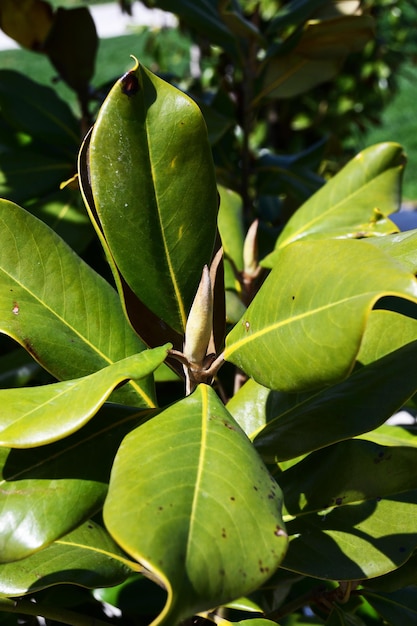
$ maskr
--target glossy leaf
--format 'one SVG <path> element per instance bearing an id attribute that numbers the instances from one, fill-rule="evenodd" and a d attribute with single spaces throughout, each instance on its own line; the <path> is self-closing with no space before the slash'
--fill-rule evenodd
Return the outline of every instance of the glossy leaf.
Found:
<path id="1" fill-rule="evenodd" d="M 282 7 L 276 16 L 268 22 L 267 30 L 268 34 L 273 35 L 285 26 L 292 25 L 298 25 L 306 20 L 323 5 L 327 3 L 327 0 L 291 0 Z"/>
<path id="2" fill-rule="evenodd" d="M 139 380 L 151 374 L 166 358 L 168 350 L 166 346 L 152 350 L 148 350 L 118 362 L 91 375 L 78 379 L 42 386 L 0 390 L 0 404 L 5 407 L 0 418 L 0 446 L 19 448 L 33 447 L 55 442 L 73 433 L 86 424 L 97 412 L 115 388 L 131 379 Z"/>
<path id="3" fill-rule="evenodd" d="M 371 579 L 363 582 L 363 586 L 367 589 L 374 591 L 390 592 L 399 590 L 405 587 L 413 586 L 417 587 L 417 554 L 414 552 L 412 556 L 399 568 L 383 576 Z"/>
<path id="4" fill-rule="evenodd" d="M 92 521 L 88 521 L 77 529 L 58 540 L 46 548 L 22 560 L 15 562 L 0 565 L 0 595 L 11 597 L 32 593 L 56 584 L 75 584 L 89 588 L 116 584 L 127 578 L 138 565 L 130 562 L 104 529 Z"/>
<path id="5" fill-rule="evenodd" d="M 123 314 L 116 292 L 88 266 L 47 226 L 19 207 L 5 200 L 0 200 L 0 224 L 2 235 L 2 244 L 0 248 L 0 330 L 20 343 L 40 364 L 57 378 L 63 380 L 85 376 L 125 357 L 141 352 L 145 347 L 131 329 Z M 146 378 L 139 383 L 132 382 L 112 396 L 112 400 L 143 406 L 154 406 L 153 380 Z"/>
<path id="6" fill-rule="evenodd" d="M 382 249 L 388 254 L 397 259 L 413 273 L 417 273 L 417 255 L 416 251 L 417 247 L 417 230 L 412 230 L 410 231 L 402 232 L 371 240 L 372 243 Z"/>
<path id="7" fill-rule="evenodd" d="M 269 388 L 285 391 L 309 390 L 338 382 L 349 374 L 354 365 L 369 314 L 376 302 L 386 295 L 397 296 L 417 302 L 417 283 L 414 277 L 400 265 L 366 241 L 330 240 L 298 242 L 280 250 L 275 267 L 264 283 L 240 322 L 232 329 L 226 340 L 225 358 L 241 368 L 257 382 Z"/>
<path id="8" fill-rule="evenodd" d="M 417 490 L 417 476 L 410 469 L 415 466 L 417 459 L 417 451 L 415 447 L 399 446 L 382 446 L 369 441 L 347 440 L 310 454 L 295 465 L 283 472 L 280 478 L 280 484 L 283 490 L 286 510 L 290 515 L 297 516 L 320 511 L 332 507 L 377 500 L 415 489 Z"/>
<path id="9" fill-rule="evenodd" d="M 281 561 L 286 548 L 286 536 L 280 516 L 280 491 L 244 434 L 210 387 L 201 384 L 192 395 L 175 404 L 130 434 L 124 441 L 116 457 L 104 510 L 104 520 L 111 534 L 127 553 L 136 559 L 161 580 L 169 592 L 166 607 L 155 623 L 168 623 L 232 600 L 255 589 L 272 574 Z"/>
<path id="10" fill-rule="evenodd" d="M 290 49 L 287 54 L 278 54 L 266 60 L 261 90 L 255 99 L 256 104 L 264 98 L 291 98 L 307 91 L 313 87 L 334 77 L 338 72 L 347 55 L 352 52 L 359 52 L 372 37 L 374 24 L 372 18 L 366 14 L 358 16 L 346 16 L 324 20 L 310 20 L 304 27 L 303 32 L 296 45 Z"/>
<path id="11" fill-rule="evenodd" d="M 249 436 L 265 426 L 267 419 L 267 411 L 266 404 L 271 391 L 265 387 L 256 383 L 253 379 L 249 379 L 233 397 L 229 401 L 226 406 L 228 410 L 244 431 Z"/>
<path id="12" fill-rule="evenodd" d="M 275 399 L 273 393 L 266 401 L 264 412 L 265 425 L 252 435 L 256 447 L 263 458 L 270 461 L 290 459 L 331 444 L 364 433 L 368 433 L 382 424 L 412 396 L 417 388 L 417 374 L 414 367 L 417 347 L 417 342 L 414 342 L 366 367 L 358 369 L 345 381 L 307 398 L 301 398 L 291 406 L 286 405 L 280 406 L 280 397 Z M 244 406 L 239 411 L 244 413 Z M 394 445 L 403 445 L 398 442 Z"/>
<path id="13" fill-rule="evenodd" d="M 203 117 L 196 104 L 186 95 L 154 75 L 140 65 L 128 73 L 116 83 L 100 111 L 92 133 L 89 148 L 89 171 L 94 207 L 90 207 L 93 219 L 106 240 L 115 264 L 130 288 L 143 303 L 178 333 L 184 333 L 187 315 L 198 286 L 203 266 L 210 263 L 216 236 L 217 195 L 212 158 Z"/>
<path id="14" fill-rule="evenodd" d="M 417 319 L 388 310 L 378 309 L 371 312 L 357 358 L 361 364 L 366 365 L 405 345 L 414 341 L 417 339 Z"/>
<path id="15" fill-rule="evenodd" d="M 52 444 L 30 449 L 16 450 L 0 449 L 1 490 L 0 505 L 0 562 L 9 562 L 24 558 L 41 549 L 71 531 L 94 515 L 101 507 L 107 492 L 107 487 L 113 460 L 122 439 L 132 429 L 151 416 L 149 413 L 115 405 L 105 405 L 85 427 L 69 437 Z"/>
<path id="16" fill-rule="evenodd" d="M 276 248 L 281 248 L 301 238 L 358 237 L 386 234 L 397 230 L 396 226 L 388 219 L 388 215 L 398 210 L 400 201 L 400 188 L 405 159 L 402 147 L 394 143 L 382 143 L 366 149 L 349 162 L 338 174 L 331 179 L 300 208 L 287 223 L 277 241 Z M 267 267 L 272 267 L 274 260 L 273 256 L 263 262 Z"/>
<path id="17" fill-rule="evenodd" d="M 395 569 L 407 561 L 417 545 L 417 535 L 415 521 L 417 510 L 417 489 L 378 500 L 350 504 L 299 517 L 287 524 L 288 532 L 293 538 L 290 542 L 289 549 L 282 565 L 285 569 L 315 577 L 333 580 L 359 580 L 379 576 Z"/>

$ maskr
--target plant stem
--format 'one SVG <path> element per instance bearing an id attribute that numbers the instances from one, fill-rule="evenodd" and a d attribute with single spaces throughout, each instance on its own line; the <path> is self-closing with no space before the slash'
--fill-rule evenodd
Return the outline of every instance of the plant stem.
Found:
<path id="1" fill-rule="evenodd" d="M 0 611 L 10 613 L 14 613 L 26 615 L 39 616 L 72 626 L 109 626 L 110 622 L 100 620 L 94 617 L 79 614 L 75 612 L 65 609 L 52 607 L 47 605 L 37 604 L 26 599 L 17 599 L 13 600 L 7 599 L 0 599 Z"/>

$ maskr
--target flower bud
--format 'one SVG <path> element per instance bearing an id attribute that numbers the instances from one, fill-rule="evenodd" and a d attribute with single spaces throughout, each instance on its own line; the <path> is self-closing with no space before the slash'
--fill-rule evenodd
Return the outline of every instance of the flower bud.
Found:
<path id="1" fill-rule="evenodd" d="M 213 322 L 213 296 L 209 270 L 206 264 L 203 269 L 201 280 L 189 314 L 186 326 L 184 348 L 183 353 L 191 366 L 202 367 L 207 351 L 208 346 L 212 332 Z"/>

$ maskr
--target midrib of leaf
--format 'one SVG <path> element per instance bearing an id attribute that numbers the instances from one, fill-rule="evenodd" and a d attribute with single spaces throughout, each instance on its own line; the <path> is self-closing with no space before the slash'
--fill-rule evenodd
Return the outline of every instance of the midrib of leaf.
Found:
<path id="1" fill-rule="evenodd" d="M 301 314 L 295 315 L 265 327 L 260 330 L 253 333 L 249 336 L 243 338 L 234 343 L 230 346 L 225 348 L 224 354 L 226 360 L 237 350 L 243 346 L 257 339 L 262 336 L 280 328 L 307 318 L 351 301 L 364 298 L 366 296 L 370 296 L 374 293 L 374 298 L 370 301 L 369 305 L 370 309 L 381 296 L 381 293 L 365 292 L 356 296 L 344 298 L 311 310 Z M 409 297 L 404 294 L 400 294 L 393 292 L 387 292 L 383 295 L 399 296 L 412 301 L 416 301 Z"/>
<path id="2" fill-rule="evenodd" d="M 119 562 L 135 572 L 140 573 L 144 571 L 144 568 L 136 562 L 127 559 L 108 551 L 95 547 L 72 541 L 68 541 L 60 539 L 55 541 L 54 544 L 72 547 L 88 551 L 105 556 Z"/>
<path id="3" fill-rule="evenodd" d="M 368 181 L 362 185 L 353 192 L 345 196 L 336 203 L 331 206 L 325 211 L 320 213 L 291 234 L 285 239 L 279 242 L 278 248 L 284 247 L 288 242 L 292 242 L 300 237 L 316 223 L 325 219 L 328 215 L 337 210 L 339 206 L 351 201 L 356 196 L 363 193 L 370 184 L 374 182 L 387 171 L 385 171 Z"/>
<path id="4" fill-rule="evenodd" d="M 206 385 L 200 385 L 198 389 L 201 396 L 201 430 L 200 451 L 199 462 L 197 470 L 197 474 L 194 487 L 193 501 L 192 502 L 190 517 L 190 526 L 186 550 L 186 556 L 185 560 L 187 563 L 189 551 L 192 551 L 192 540 L 194 529 L 194 525 L 196 521 L 196 511 L 198 507 L 198 502 L 201 497 L 202 492 L 201 487 L 205 463 L 207 444 L 208 407 L 208 389 Z"/>
<path id="5" fill-rule="evenodd" d="M 159 197 L 157 189 L 157 182 L 158 178 L 155 172 L 152 156 L 152 150 L 149 131 L 148 133 L 148 124 L 145 122 L 145 130 L 147 137 L 147 143 L 149 158 L 149 163 L 153 182 L 154 180 L 155 200 L 160 230 L 167 264 L 176 299 L 178 310 L 184 331 L 186 326 L 187 316 L 184 304 L 175 273 L 165 233 L 162 215 L 160 209 Z"/>
<path id="6" fill-rule="evenodd" d="M 121 420 L 117 421 L 117 424 L 111 424 L 107 427 L 93 433 L 89 436 L 82 439 L 73 444 L 68 446 L 61 450 L 44 458 L 39 462 L 28 465 L 20 471 L 8 477 L 8 479 L 0 479 L 0 486 L 6 485 L 12 481 L 16 480 L 25 475 L 27 472 L 43 466 L 45 464 L 57 459 L 61 456 L 91 440 L 107 432 L 111 432 L 114 427 L 130 421 L 137 420 L 142 411 L 138 411 L 137 413 L 134 413 Z M 36 478 L 32 480 L 42 480 Z"/>
<path id="7" fill-rule="evenodd" d="M 28 294 L 61 322 L 65 326 L 69 329 L 97 354 L 102 358 L 110 365 L 115 363 L 93 344 L 76 329 L 72 326 L 60 315 L 49 306 L 46 302 L 42 300 L 24 285 L 15 277 L 8 272 L 2 267 L 0 271 L 13 281 L 24 291 Z M 129 382 L 144 401 L 151 408 L 155 408 L 155 404 L 153 402 L 141 388 L 133 381 L 129 381 Z M 19 338 L 14 334 L 9 335 L 20 344 Z"/>

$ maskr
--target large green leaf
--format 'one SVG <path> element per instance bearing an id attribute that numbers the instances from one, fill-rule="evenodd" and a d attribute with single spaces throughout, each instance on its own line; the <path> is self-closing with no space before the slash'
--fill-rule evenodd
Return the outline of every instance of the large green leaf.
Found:
<path id="1" fill-rule="evenodd" d="M 251 418 L 244 418 L 246 411 L 253 412 L 255 404 L 259 427 L 252 435 L 256 448 L 263 458 L 272 462 L 290 459 L 345 439 L 373 430 L 382 424 L 414 394 L 417 388 L 417 373 L 415 369 L 415 363 L 417 351 L 417 340 L 365 367 L 358 369 L 346 380 L 307 398 L 296 399 L 292 406 L 284 403 L 285 398 L 276 397 L 272 391 L 267 398 L 262 390 L 249 390 L 241 398 L 243 404 L 249 395 L 248 409 L 239 401 L 231 402 L 231 413 L 241 422 L 246 422 Z M 395 445 L 403 445 L 400 441 Z"/>
<path id="2" fill-rule="evenodd" d="M 145 347 L 132 330 L 124 316 L 117 294 L 110 285 L 81 260 L 56 234 L 40 221 L 16 205 L 0 199 L 0 229 L 1 235 L 0 258 L 0 330 L 20 343 L 40 364 L 57 378 L 63 380 L 85 376 L 126 357 L 142 351 Z M 140 383 L 132 382 L 117 392 L 112 399 L 140 406 L 155 406 L 153 382 L 150 378 L 144 378 Z"/>
<path id="3" fill-rule="evenodd" d="M 89 207 L 97 227 L 104 237 L 118 270 L 130 288 L 146 306 L 177 332 L 184 333 L 187 316 L 198 286 L 203 266 L 210 263 L 216 235 L 217 195 L 212 158 L 203 117 L 196 104 L 186 95 L 154 75 L 142 66 L 138 66 L 121 78 L 114 86 L 99 113 L 89 144 L 89 178 L 94 205 Z"/>
<path id="4" fill-rule="evenodd" d="M 300 516 L 287 524 L 288 531 L 292 539 L 282 567 L 305 575 L 332 580 L 359 580 L 380 576 L 395 569 L 407 561 L 417 545 L 417 530 L 415 521 L 417 512 L 417 490 L 413 490 L 385 498 L 338 506 L 315 513 Z"/>
<path id="5" fill-rule="evenodd" d="M 296 240 L 303 238 L 340 237 L 363 237 L 394 232 L 398 229 L 386 216 L 398 210 L 401 196 L 401 182 L 405 159 L 402 147 L 394 143 L 381 143 L 366 149 L 349 162 L 336 176 L 331 179 L 302 206 L 287 223 L 277 241 L 276 248 L 281 248 Z M 271 255 L 262 263 L 271 268 L 275 257 Z"/>
<path id="6" fill-rule="evenodd" d="M 0 562 L 9 562 L 24 558 L 43 548 L 86 521 L 101 508 L 107 491 L 108 482 L 114 457 L 122 439 L 133 428 L 152 415 L 147 411 L 143 412 L 117 405 L 105 405 L 86 426 L 69 437 L 52 444 L 30 449 L 0 449 Z"/>
<path id="7" fill-rule="evenodd" d="M 401 624 L 401 626 L 415 626 L 417 619 L 417 595 L 415 587 L 410 587 L 390 594 L 380 593 L 366 592 L 365 596 L 367 600 L 376 610 L 384 620 L 394 626 Z"/>
<path id="8" fill-rule="evenodd" d="M 381 248 L 388 254 L 399 260 L 404 265 L 410 269 L 413 273 L 417 273 L 417 230 L 412 230 L 410 231 L 402 232 L 383 237 L 371 239 L 371 243 Z"/>
<path id="9" fill-rule="evenodd" d="M 285 54 L 279 49 L 278 53 L 266 59 L 260 93 L 255 96 L 255 104 L 264 98 L 291 98 L 307 91 L 313 87 L 334 77 L 338 72 L 347 55 L 352 52 L 360 51 L 373 35 L 374 20 L 368 15 L 338 17 L 324 20 L 312 20 L 307 22 L 300 37 L 298 33 L 294 36 L 299 37 L 296 45 Z"/>
<path id="10" fill-rule="evenodd" d="M 0 390 L 0 404 L 5 407 L 0 419 L 0 446 L 23 448 L 43 445 L 57 441 L 73 433 L 84 425 L 94 416 L 116 386 L 120 385 L 131 379 L 139 380 L 151 374 L 166 358 L 168 350 L 166 346 L 134 355 L 83 378 L 42 386 Z"/>
<path id="11" fill-rule="evenodd" d="M 415 447 L 407 446 L 382 446 L 372 442 L 357 439 L 344 441 L 310 454 L 298 463 L 282 473 L 280 481 L 284 496 L 286 512 L 295 517 L 314 512 L 319 512 L 332 507 L 377 500 L 412 490 L 417 488 L 417 474 L 410 469 L 417 464 L 417 451 Z"/>
<path id="12" fill-rule="evenodd" d="M 414 276 L 396 261 L 364 240 L 330 240 L 297 242 L 280 250 L 273 270 L 267 278 L 240 322 L 232 330 L 226 338 L 225 358 L 241 368 L 258 382 L 267 387 L 284 391 L 307 390 L 338 382 L 349 374 L 355 362 L 370 311 L 378 300 L 387 295 L 402 297 L 417 302 L 417 283 Z"/>
<path id="13" fill-rule="evenodd" d="M 227 602 L 254 590 L 274 572 L 285 553 L 287 541 L 281 518 L 280 490 L 244 434 L 210 387 L 201 384 L 192 395 L 177 403 L 133 432 L 124 440 L 115 460 L 104 510 L 104 520 L 111 534 L 125 551 L 154 573 L 167 586 L 168 602 L 156 623 L 173 623 L 182 618 Z"/>
<path id="14" fill-rule="evenodd" d="M 91 521 L 89 521 L 50 545 L 46 548 L 22 560 L 15 562 L 0 565 L 0 595 L 11 597 L 32 593 L 56 584 L 75 584 L 90 588 L 117 584 L 127 578 L 138 565 L 130 562 L 104 529 Z"/>

